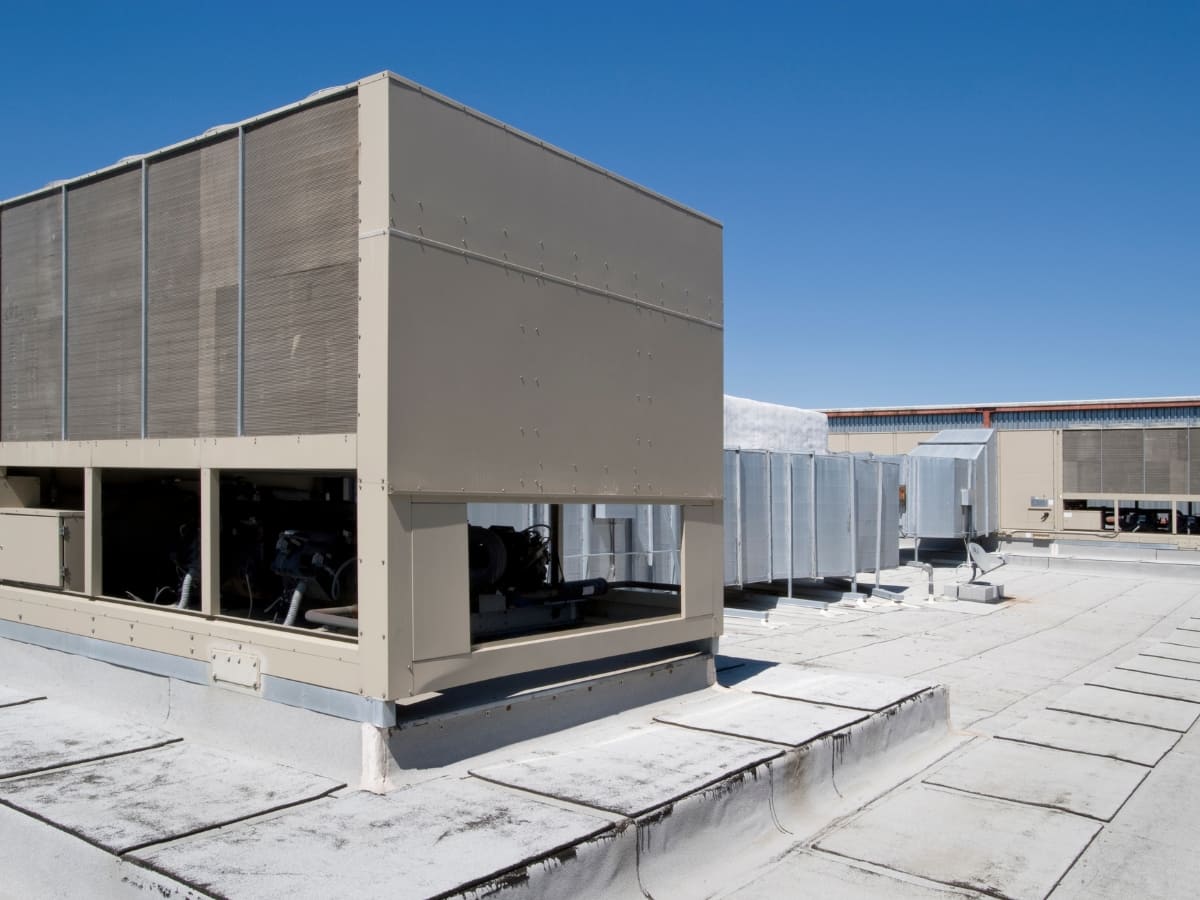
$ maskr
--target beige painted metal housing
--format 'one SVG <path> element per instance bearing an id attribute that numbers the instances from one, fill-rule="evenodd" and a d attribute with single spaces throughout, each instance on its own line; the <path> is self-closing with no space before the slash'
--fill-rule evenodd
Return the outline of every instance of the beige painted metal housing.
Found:
<path id="1" fill-rule="evenodd" d="M 358 98 L 358 259 L 357 428 L 351 433 L 144 437 L 118 440 L 0 441 L 0 466 L 83 469 L 85 563 L 79 590 L 58 592 L 0 583 L 0 619 L 203 662 L 216 650 L 236 650 L 259 658 L 262 674 L 382 700 L 402 699 L 499 676 L 667 646 L 708 644 L 720 633 L 722 601 L 722 237 L 719 223 L 393 74 L 384 73 L 86 178 L 131 170 L 164 156 L 340 96 Z M 662 616 L 472 646 L 468 624 L 467 502 L 627 502 L 680 504 L 684 510 L 681 607 Z M 222 470 L 353 472 L 357 478 L 359 634 L 355 640 L 222 617 L 216 586 L 219 480 Z M 166 609 L 100 596 L 102 528 L 100 479 L 105 469 L 194 469 L 199 479 L 204 578 L 199 611 Z"/>

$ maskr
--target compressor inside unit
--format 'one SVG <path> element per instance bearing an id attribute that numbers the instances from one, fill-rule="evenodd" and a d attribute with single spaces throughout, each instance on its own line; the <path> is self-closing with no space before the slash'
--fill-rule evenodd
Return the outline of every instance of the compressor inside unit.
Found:
<path id="1" fill-rule="evenodd" d="M 223 472 L 219 482 L 219 517 L 217 615 L 269 624 L 314 628 L 323 627 L 306 616 L 312 610 L 355 604 L 357 567 L 355 483 L 351 474 Z M 199 473 L 188 471 L 106 470 L 102 477 L 102 580 L 104 596 L 183 610 L 199 610 L 205 570 L 201 554 Z"/>

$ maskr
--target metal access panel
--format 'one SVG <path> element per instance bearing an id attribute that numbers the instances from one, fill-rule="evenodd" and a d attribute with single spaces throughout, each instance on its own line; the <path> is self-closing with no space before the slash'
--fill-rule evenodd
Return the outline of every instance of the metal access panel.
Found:
<path id="1" fill-rule="evenodd" d="M 912 457 L 909 464 L 908 501 L 904 533 L 918 538 L 955 539 L 967 536 L 967 508 L 963 504 L 963 491 L 968 490 L 970 479 L 970 464 L 968 460 L 949 457 Z"/>
<path id="2" fill-rule="evenodd" d="M 415 86 L 397 81 L 391 84 L 390 177 L 391 305 L 402 322 L 392 331 L 388 378 L 390 418 L 389 482 L 400 493 L 609 498 L 643 502 L 722 497 L 722 232 L 718 223 Z"/>
<path id="3" fill-rule="evenodd" d="M 84 563 L 83 512 L 28 508 L 0 510 L 0 580 L 67 590 L 82 590 Z"/>

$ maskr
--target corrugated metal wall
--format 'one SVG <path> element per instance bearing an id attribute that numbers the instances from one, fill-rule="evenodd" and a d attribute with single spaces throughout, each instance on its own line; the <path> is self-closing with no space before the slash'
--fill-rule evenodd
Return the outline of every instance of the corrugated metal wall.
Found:
<path id="1" fill-rule="evenodd" d="M 245 152 L 246 279 L 245 292 L 245 428 L 248 435 L 355 431 L 357 407 L 357 97 L 351 96 L 314 107 L 246 132 Z"/>
<path id="2" fill-rule="evenodd" d="M 174 153 L 0 210 L 0 392 L 0 432 L 5 440 L 75 440 L 354 432 L 357 418 L 358 102 L 354 93 L 337 96 Z M 64 303 L 67 384 L 62 391 Z"/>
<path id="3" fill-rule="evenodd" d="M 62 216 L 61 196 L 56 194 L 0 210 L 0 389 L 3 399 L 0 432 L 5 441 L 48 440 L 61 438 Z"/>

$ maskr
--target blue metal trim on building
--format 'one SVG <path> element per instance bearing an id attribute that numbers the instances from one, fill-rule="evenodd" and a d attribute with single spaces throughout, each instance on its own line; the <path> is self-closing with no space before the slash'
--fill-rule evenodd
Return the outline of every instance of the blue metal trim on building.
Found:
<path id="1" fill-rule="evenodd" d="M 1171 427 L 1200 427 L 1200 407 L 1166 407 L 1044 410 L 1040 411 L 994 410 L 991 416 L 992 427 L 1001 430 L 1042 430 L 1076 428 Z M 912 432 L 937 431 L 953 428 L 983 427 L 982 413 L 915 414 L 913 415 L 870 415 L 829 417 L 830 433 Z"/>

